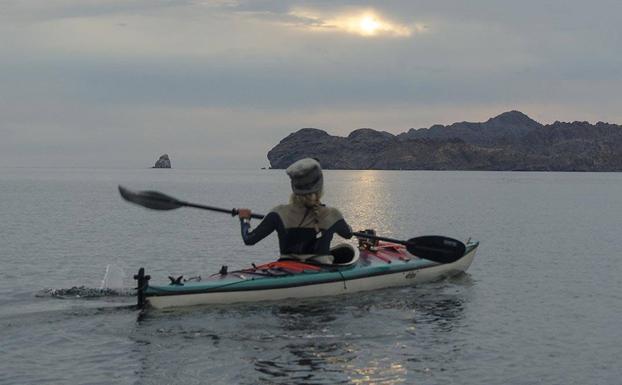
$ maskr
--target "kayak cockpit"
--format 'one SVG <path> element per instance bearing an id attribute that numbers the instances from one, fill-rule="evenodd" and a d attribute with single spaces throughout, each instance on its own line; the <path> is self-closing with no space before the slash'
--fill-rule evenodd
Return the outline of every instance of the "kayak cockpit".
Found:
<path id="1" fill-rule="evenodd" d="M 343 243 L 331 248 L 330 252 L 334 259 L 332 265 L 335 266 L 349 266 L 355 264 L 358 260 L 360 256 L 359 250 L 351 245 L 346 243 Z"/>
<path id="2" fill-rule="evenodd" d="M 360 253 L 358 249 L 351 245 L 346 243 L 341 243 L 331 248 L 328 254 L 307 254 L 303 255 L 297 254 L 292 254 L 282 255 L 277 259 L 280 261 L 297 261 L 324 267 L 342 267 L 352 265 L 358 261 Z"/>

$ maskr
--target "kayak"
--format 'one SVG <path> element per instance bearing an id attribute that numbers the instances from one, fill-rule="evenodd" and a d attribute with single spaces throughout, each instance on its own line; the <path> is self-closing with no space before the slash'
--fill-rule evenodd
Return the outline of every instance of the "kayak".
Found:
<path id="1" fill-rule="evenodd" d="M 329 296 L 425 283 L 453 276 L 465 272 L 471 264 L 480 242 L 468 240 L 464 255 L 451 263 L 440 263 L 420 258 L 410 253 L 404 245 L 388 242 L 378 242 L 372 246 L 364 243 L 355 248 L 350 245 L 343 245 L 330 253 L 336 256 L 334 263 L 330 265 L 302 262 L 291 259 L 285 259 L 230 272 L 223 266 L 221 271 L 203 280 L 177 278 L 169 277 L 171 282 L 163 285 L 151 285 L 143 267 L 134 277 L 138 282 L 137 294 L 139 307 L 149 306 L 158 309 L 189 306 L 280 300 L 294 298 L 305 298 Z"/>

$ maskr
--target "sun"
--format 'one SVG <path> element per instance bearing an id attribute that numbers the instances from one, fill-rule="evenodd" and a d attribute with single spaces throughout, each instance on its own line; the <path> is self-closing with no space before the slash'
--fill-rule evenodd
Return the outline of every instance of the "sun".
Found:
<path id="1" fill-rule="evenodd" d="M 364 15 L 359 19 L 358 27 L 360 28 L 361 34 L 366 35 L 374 35 L 378 31 L 382 24 L 372 15 Z"/>
<path id="2" fill-rule="evenodd" d="M 331 15 L 313 10 L 302 8 L 294 8 L 289 14 L 295 18 L 304 21 L 302 24 L 305 29 L 316 31 L 344 32 L 370 38 L 381 37 L 409 37 L 415 32 L 419 33 L 427 30 L 427 28 L 412 24 L 403 24 L 390 20 L 378 13 L 372 10 L 362 10 L 352 13 L 340 13 Z"/>

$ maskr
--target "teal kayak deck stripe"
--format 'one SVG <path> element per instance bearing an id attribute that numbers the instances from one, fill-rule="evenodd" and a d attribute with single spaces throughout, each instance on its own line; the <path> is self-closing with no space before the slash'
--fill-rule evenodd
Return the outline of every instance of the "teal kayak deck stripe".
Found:
<path id="1" fill-rule="evenodd" d="M 210 292 L 223 292 L 276 289 L 345 281 L 360 279 L 381 275 L 417 270 L 438 265 L 437 263 L 425 260 L 417 260 L 412 262 L 356 267 L 348 270 L 325 272 L 310 272 L 274 277 L 254 277 L 247 279 L 225 280 L 208 284 L 194 283 L 181 286 L 149 286 L 146 291 L 147 296 L 158 296 L 205 293 Z"/>
<path id="2" fill-rule="evenodd" d="M 408 261 L 400 261 L 396 260 L 389 264 L 374 263 L 367 265 L 356 265 L 347 269 L 334 271 L 306 272 L 281 276 L 272 276 L 252 277 L 250 273 L 248 279 L 225 279 L 208 283 L 193 282 L 187 283 L 182 286 L 175 285 L 157 286 L 148 286 L 145 291 L 146 296 L 164 296 L 192 294 L 213 293 L 278 289 L 354 280 L 383 275 L 419 270 L 440 265 L 438 263 L 422 259 L 415 259 Z M 475 249 L 479 243 L 467 244 L 466 255 Z"/>

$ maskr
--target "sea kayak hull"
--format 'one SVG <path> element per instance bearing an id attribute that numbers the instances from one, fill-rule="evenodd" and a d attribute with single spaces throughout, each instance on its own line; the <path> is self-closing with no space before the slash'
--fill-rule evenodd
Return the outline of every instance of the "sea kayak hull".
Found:
<path id="1" fill-rule="evenodd" d="M 478 242 L 470 242 L 463 257 L 450 264 L 440 264 L 411 256 L 402 246 L 385 244 L 383 250 L 371 252 L 361 250 L 361 257 L 355 266 L 340 270 L 307 272 L 280 276 L 258 277 L 249 277 L 239 273 L 236 281 L 228 278 L 201 283 L 189 283 L 182 285 L 153 286 L 145 285 L 143 294 L 146 302 L 152 307 L 159 309 L 201 305 L 283 300 L 283 299 L 321 297 L 374 290 L 393 287 L 416 285 L 456 275 L 465 272 L 471 264 L 478 247 Z"/>

